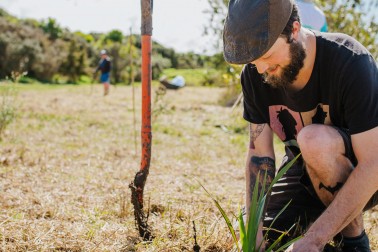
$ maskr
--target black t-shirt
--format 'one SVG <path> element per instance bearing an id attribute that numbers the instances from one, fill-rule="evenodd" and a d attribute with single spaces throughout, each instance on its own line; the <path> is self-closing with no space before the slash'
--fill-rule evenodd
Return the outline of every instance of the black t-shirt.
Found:
<path id="1" fill-rule="evenodd" d="M 281 88 L 274 88 L 265 83 L 253 64 L 245 65 L 241 75 L 241 80 L 244 97 L 244 117 L 247 121 L 257 124 L 268 123 L 272 129 L 287 146 L 296 146 L 296 137 L 299 131 L 305 126 L 313 123 L 331 125 L 348 129 L 351 134 L 363 132 L 378 126 L 378 73 L 377 64 L 366 48 L 349 36 L 343 34 L 321 33 L 316 33 L 316 57 L 314 67 L 310 79 L 304 88 L 294 93 Z"/>
<path id="2" fill-rule="evenodd" d="M 107 57 L 108 58 L 101 59 L 99 62 L 99 64 L 97 70 L 101 70 L 101 72 L 102 74 L 110 72 L 111 68 L 111 63 L 109 58 Z"/>

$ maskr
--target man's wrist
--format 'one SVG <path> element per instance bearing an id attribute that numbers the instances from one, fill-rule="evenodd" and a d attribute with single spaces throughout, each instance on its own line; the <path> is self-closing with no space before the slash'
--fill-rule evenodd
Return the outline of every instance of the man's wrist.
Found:
<path id="1" fill-rule="evenodd" d="M 322 251 L 324 247 L 328 241 L 329 240 L 323 240 L 325 239 L 321 237 L 321 231 L 320 233 L 315 231 L 309 230 L 304 234 L 304 238 L 308 244 L 312 244 L 317 247 L 320 251 Z"/>

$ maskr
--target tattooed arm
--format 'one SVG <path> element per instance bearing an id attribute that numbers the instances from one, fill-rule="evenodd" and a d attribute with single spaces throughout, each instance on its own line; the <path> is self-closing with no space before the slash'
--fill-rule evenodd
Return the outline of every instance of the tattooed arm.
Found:
<path id="1" fill-rule="evenodd" d="M 250 124 L 250 141 L 249 148 L 246 165 L 246 212 L 248 217 L 249 215 L 250 204 L 253 194 L 253 190 L 256 180 L 258 174 L 260 171 L 259 184 L 259 192 L 261 191 L 263 180 L 266 173 L 266 188 L 269 186 L 274 177 L 275 173 L 275 158 L 274 154 L 273 141 L 273 133 L 269 125 L 265 124 Z M 259 235 L 259 241 L 262 241 L 262 224 L 261 222 Z"/>
<path id="2" fill-rule="evenodd" d="M 247 213 L 249 213 L 250 201 L 252 197 L 253 190 L 256 180 L 258 174 L 260 171 L 259 186 L 259 191 L 261 190 L 263 181 L 266 172 L 266 186 L 269 186 L 274 177 L 275 171 L 274 151 L 273 144 L 273 134 L 271 128 L 266 124 L 250 124 L 250 141 L 248 154 L 246 166 L 246 207 Z"/>

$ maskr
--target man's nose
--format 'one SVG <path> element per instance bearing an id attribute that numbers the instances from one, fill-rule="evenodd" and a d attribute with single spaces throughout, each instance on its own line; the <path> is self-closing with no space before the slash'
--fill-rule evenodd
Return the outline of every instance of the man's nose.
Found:
<path id="1" fill-rule="evenodd" d="M 269 66 L 269 64 L 265 62 L 261 61 L 254 61 L 256 62 L 251 62 L 256 66 L 258 73 L 262 74 L 266 72 L 268 70 Z"/>

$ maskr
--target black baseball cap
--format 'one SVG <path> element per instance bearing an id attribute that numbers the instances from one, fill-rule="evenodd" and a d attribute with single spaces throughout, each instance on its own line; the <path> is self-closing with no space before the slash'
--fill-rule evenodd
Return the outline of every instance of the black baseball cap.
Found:
<path id="1" fill-rule="evenodd" d="M 235 64 L 244 64 L 249 63 L 257 59 L 266 53 L 273 45 L 283 31 L 291 15 L 294 3 L 294 0 L 230 0 L 228 8 L 228 13 L 224 25 L 223 35 L 224 53 L 224 57 L 227 62 Z"/>

